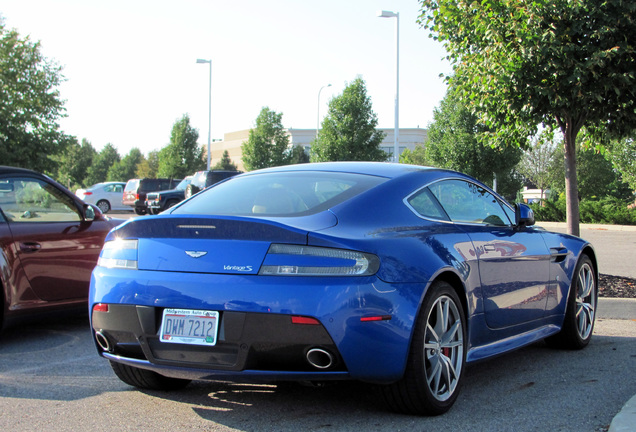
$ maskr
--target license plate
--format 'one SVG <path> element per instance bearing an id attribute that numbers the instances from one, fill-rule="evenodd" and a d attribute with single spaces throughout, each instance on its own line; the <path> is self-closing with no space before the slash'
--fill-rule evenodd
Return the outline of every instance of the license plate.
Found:
<path id="1" fill-rule="evenodd" d="M 174 343 L 212 346 L 216 344 L 219 315 L 218 311 L 193 310 L 185 309 L 164 309 L 163 314 L 160 332 L 160 341 L 170 343 Z"/>

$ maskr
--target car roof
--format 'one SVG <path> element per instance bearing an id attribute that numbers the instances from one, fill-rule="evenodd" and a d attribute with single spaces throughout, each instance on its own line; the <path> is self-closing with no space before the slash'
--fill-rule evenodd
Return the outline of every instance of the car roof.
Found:
<path id="1" fill-rule="evenodd" d="M 317 163 L 311 163 L 273 167 L 247 173 L 242 175 L 247 175 L 259 173 L 270 172 L 305 171 L 347 172 L 348 173 L 372 175 L 393 178 L 419 171 L 449 171 L 438 168 L 404 164 L 380 162 L 321 162 Z"/>
<path id="2" fill-rule="evenodd" d="M 35 171 L 29 169 L 16 167 L 6 166 L 4 166 L 0 165 L 0 174 L 31 174 L 41 175 L 41 174 Z"/>

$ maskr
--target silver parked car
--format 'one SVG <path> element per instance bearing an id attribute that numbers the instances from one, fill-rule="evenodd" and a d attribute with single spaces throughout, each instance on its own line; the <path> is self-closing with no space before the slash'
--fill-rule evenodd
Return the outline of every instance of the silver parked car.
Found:
<path id="1" fill-rule="evenodd" d="M 130 206 L 122 205 L 123 193 L 126 182 L 105 182 L 93 185 L 85 189 L 78 189 L 75 194 L 86 203 L 93 204 L 97 206 L 104 214 L 112 210 L 123 210 L 128 211 L 132 210 Z"/>

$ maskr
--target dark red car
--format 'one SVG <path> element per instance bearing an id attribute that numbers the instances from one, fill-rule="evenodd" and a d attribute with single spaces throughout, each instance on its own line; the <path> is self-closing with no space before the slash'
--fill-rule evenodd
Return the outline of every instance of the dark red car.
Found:
<path id="1" fill-rule="evenodd" d="M 0 329 L 21 320 L 46 313 L 86 308 L 91 273 L 97 262 L 106 234 L 124 220 L 112 219 L 104 216 L 97 207 L 85 203 L 49 177 L 27 169 L 0 166 Z"/>

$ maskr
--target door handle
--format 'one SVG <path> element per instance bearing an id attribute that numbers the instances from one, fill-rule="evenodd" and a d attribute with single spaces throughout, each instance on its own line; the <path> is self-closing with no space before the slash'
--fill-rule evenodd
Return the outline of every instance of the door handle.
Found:
<path id="1" fill-rule="evenodd" d="M 20 250 L 25 253 L 31 253 L 36 252 L 41 249 L 41 245 L 39 243 L 33 242 L 27 242 L 23 243 L 20 243 Z"/>

